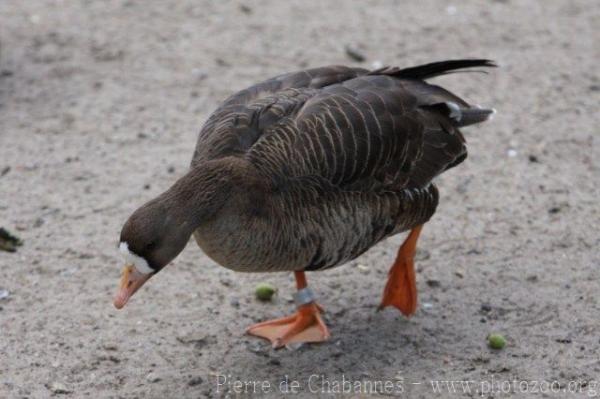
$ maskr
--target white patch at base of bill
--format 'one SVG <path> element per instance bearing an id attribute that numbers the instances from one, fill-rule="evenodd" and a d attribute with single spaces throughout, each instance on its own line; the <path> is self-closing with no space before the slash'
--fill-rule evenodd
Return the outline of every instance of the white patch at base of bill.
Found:
<path id="1" fill-rule="evenodd" d="M 148 262 L 143 258 L 135 254 L 129 250 L 127 242 L 121 242 L 119 246 L 119 250 L 125 260 L 127 264 L 133 264 L 140 273 L 144 274 L 148 274 L 154 272 L 153 268 L 150 268 Z"/>

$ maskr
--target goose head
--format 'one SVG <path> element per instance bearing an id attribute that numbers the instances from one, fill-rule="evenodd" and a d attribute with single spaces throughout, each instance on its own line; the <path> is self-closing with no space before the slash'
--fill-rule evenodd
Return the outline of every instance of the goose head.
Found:
<path id="1" fill-rule="evenodd" d="M 118 309 L 122 309 L 139 288 L 171 262 L 185 247 L 192 233 L 202 224 L 218 216 L 219 211 L 231 198 L 234 172 L 231 164 L 225 161 L 213 161 L 192 169 L 165 192 L 138 208 L 128 219 L 121 230 L 119 248 L 125 262 L 118 291 L 114 299 L 114 306 Z"/>

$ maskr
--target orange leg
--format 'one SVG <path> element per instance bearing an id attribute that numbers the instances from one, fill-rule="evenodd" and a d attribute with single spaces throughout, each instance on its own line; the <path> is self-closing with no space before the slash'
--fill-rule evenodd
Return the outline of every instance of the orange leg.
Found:
<path id="1" fill-rule="evenodd" d="M 392 305 L 399 309 L 405 316 L 410 316 L 416 311 L 417 303 L 417 292 L 414 265 L 414 257 L 416 250 L 416 244 L 423 225 L 419 225 L 411 231 L 399 250 L 395 261 L 388 273 L 388 280 L 383 293 L 383 297 L 378 309 L 380 310 L 387 306 Z"/>
<path id="2" fill-rule="evenodd" d="M 307 342 L 321 342 L 326 340 L 331 336 L 320 315 L 322 309 L 309 295 L 298 307 L 297 313 L 291 316 L 263 322 L 254 325 L 247 329 L 248 334 L 268 339 L 272 344 L 274 348 L 278 348 L 290 343 Z M 307 285 L 304 272 L 295 272 L 295 276 L 299 293 L 309 293 L 305 289 Z"/>

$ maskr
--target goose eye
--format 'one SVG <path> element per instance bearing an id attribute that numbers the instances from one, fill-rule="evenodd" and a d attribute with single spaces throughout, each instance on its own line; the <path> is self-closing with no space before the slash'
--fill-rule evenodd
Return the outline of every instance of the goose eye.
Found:
<path id="1" fill-rule="evenodd" d="M 153 241 L 146 245 L 145 250 L 147 251 L 151 251 L 157 247 L 157 241 Z"/>

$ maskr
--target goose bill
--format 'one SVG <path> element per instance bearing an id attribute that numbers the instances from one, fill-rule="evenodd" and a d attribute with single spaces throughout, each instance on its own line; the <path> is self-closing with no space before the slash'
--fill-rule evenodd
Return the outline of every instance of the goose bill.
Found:
<path id="1" fill-rule="evenodd" d="M 123 269 L 119 289 L 114 299 L 114 306 L 118 309 L 122 309 L 131 297 L 153 274 L 144 274 L 138 271 L 133 264 L 128 264 Z"/>

